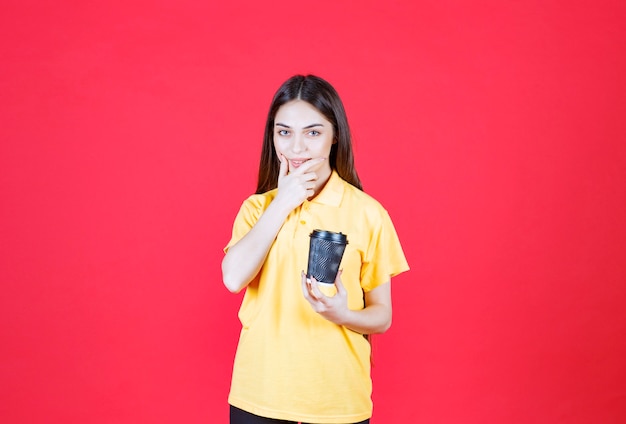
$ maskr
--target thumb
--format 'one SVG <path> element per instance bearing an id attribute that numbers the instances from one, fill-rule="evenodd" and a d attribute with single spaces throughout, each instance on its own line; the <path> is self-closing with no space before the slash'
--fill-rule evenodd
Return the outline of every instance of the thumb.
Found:
<path id="1" fill-rule="evenodd" d="M 279 156 L 280 163 L 279 174 L 279 179 L 287 175 L 288 171 L 288 162 L 285 157 L 281 154 Z"/>

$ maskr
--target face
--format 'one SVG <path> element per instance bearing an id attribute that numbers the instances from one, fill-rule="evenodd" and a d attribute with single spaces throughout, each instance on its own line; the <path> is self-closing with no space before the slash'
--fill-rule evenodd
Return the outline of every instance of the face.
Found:
<path id="1" fill-rule="evenodd" d="M 333 126 L 317 109 L 307 102 L 300 100 L 294 100 L 284 104 L 278 109 L 274 121 L 274 145 L 277 155 L 283 155 L 289 162 L 289 171 L 295 170 L 305 162 L 311 159 L 323 157 L 327 159 L 317 173 L 320 179 L 330 176 L 331 170 L 328 158 L 334 141 Z"/>

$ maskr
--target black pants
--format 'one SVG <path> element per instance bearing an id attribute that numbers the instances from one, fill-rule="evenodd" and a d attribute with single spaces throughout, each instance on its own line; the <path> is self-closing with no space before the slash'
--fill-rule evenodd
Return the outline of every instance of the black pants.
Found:
<path id="1" fill-rule="evenodd" d="M 230 424 L 297 424 L 296 422 L 262 417 L 255 415 L 237 408 L 231 405 L 230 408 Z M 355 424 L 369 424 L 370 420 L 368 419 Z"/>

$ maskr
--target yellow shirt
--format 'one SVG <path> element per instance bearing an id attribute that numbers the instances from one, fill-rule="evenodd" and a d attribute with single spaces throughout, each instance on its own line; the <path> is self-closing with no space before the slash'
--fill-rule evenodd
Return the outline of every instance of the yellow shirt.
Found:
<path id="1" fill-rule="evenodd" d="M 348 242 L 341 264 L 342 281 L 348 293 L 348 306 L 355 311 L 364 307 L 363 293 L 390 281 L 391 277 L 409 269 L 395 230 L 387 212 L 376 200 L 346 182 L 333 172 L 326 186 L 313 200 L 305 202 L 288 216 L 277 236 L 259 273 L 247 288 L 239 313 L 242 329 L 235 359 L 229 404 L 257 415 L 284 420 L 322 423 L 346 423 L 362 421 L 372 416 L 370 365 L 370 346 L 364 336 L 327 320 L 315 312 L 303 296 L 301 286 L 301 271 L 306 271 L 309 246 L 309 235 L 315 228 L 347 234 Z M 243 204 L 235 220 L 232 238 L 225 249 L 233 245 L 251 229 L 276 195 L 277 189 L 249 197 Z"/>

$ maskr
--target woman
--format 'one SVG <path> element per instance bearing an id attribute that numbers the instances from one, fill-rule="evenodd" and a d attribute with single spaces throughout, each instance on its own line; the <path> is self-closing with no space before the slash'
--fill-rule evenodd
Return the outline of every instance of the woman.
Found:
<path id="1" fill-rule="evenodd" d="M 272 101 L 266 124 L 256 194 L 245 200 L 235 220 L 232 238 L 226 247 L 222 267 L 224 284 L 233 294 L 247 288 L 239 313 L 242 329 L 234 365 L 229 402 L 231 406 L 231 424 L 289 422 L 318 423 L 368 423 L 372 413 L 369 334 L 384 332 L 390 327 L 392 314 L 390 278 L 409 269 L 393 226 L 385 209 L 375 200 L 363 192 L 354 164 L 349 126 L 341 100 L 332 86 L 319 77 L 298 75 L 289 79 L 279 88 Z M 335 283 L 337 293 L 333 296 L 323 295 L 315 279 L 307 279 L 304 270 L 307 265 L 310 234 L 315 228 L 347 234 L 348 242 Z"/>

